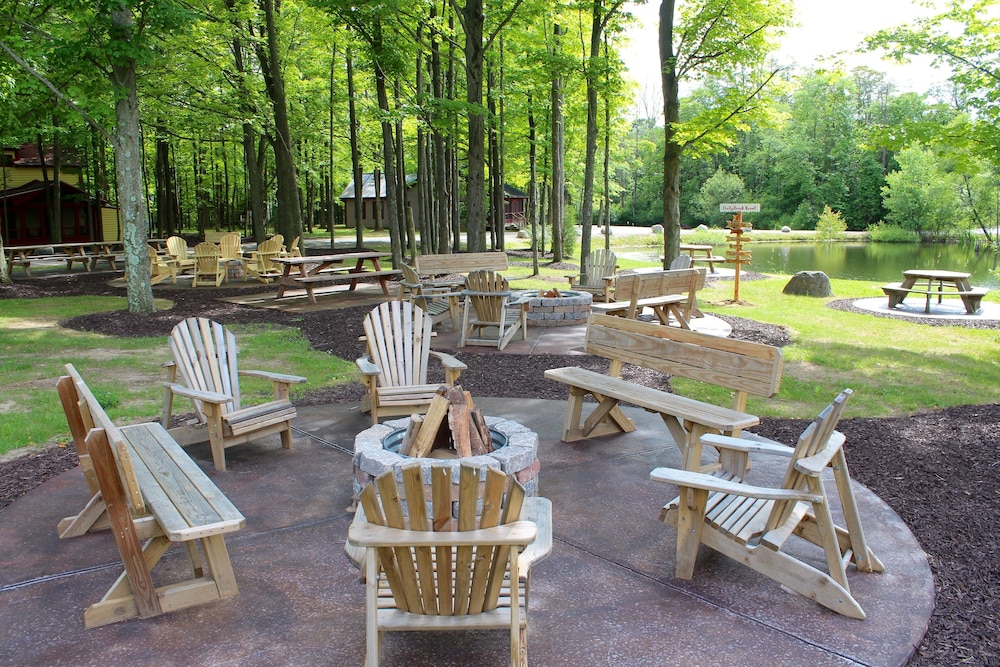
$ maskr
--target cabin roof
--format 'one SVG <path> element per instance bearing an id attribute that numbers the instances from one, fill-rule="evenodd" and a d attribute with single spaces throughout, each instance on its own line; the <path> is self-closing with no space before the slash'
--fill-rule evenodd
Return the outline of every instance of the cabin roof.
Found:
<path id="1" fill-rule="evenodd" d="M 363 173 L 362 182 L 362 199 L 375 199 L 375 186 L 374 173 Z M 340 200 L 355 199 L 355 182 L 352 180 L 340 196 Z M 379 193 L 382 197 L 386 191 L 386 182 L 384 173 L 380 173 Z M 406 177 L 406 182 L 407 188 L 415 185 L 418 180 L 416 174 L 408 174 Z"/>

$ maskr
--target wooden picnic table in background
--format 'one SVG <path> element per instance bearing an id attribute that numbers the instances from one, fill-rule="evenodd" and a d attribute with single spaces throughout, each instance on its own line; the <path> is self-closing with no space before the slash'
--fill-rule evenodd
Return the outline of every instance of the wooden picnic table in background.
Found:
<path id="1" fill-rule="evenodd" d="M 30 264 L 48 260 L 65 260 L 67 271 L 71 270 L 74 262 L 82 263 L 86 271 L 91 271 L 98 261 L 103 260 L 108 262 L 112 270 L 116 270 L 117 256 L 123 252 L 122 241 L 94 241 L 90 242 L 50 243 L 32 245 L 6 246 L 8 267 L 20 266 L 30 278 Z"/>
<path id="2" fill-rule="evenodd" d="M 391 257 L 391 252 L 359 251 L 316 256 L 292 257 L 279 257 L 271 260 L 283 267 L 282 275 L 278 280 L 278 299 L 287 297 L 286 291 L 290 289 L 305 289 L 310 303 L 316 303 L 314 289 L 316 284 L 350 282 L 349 291 L 355 289 L 359 280 L 366 278 L 377 278 L 384 295 L 389 296 L 387 278 L 401 275 L 400 271 L 392 269 L 382 270 L 380 263 L 381 259 Z M 366 262 L 372 263 L 370 268 L 366 267 Z"/>
<path id="3" fill-rule="evenodd" d="M 975 314 L 979 309 L 981 300 L 989 291 L 985 288 L 973 288 L 969 282 L 971 273 L 945 270 L 913 269 L 904 271 L 904 280 L 900 283 L 890 283 L 882 287 L 884 293 L 888 296 L 890 309 L 900 305 L 909 294 L 918 294 L 925 298 L 925 313 L 929 313 L 933 297 L 937 296 L 937 303 L 941 305 L 943 297 L 960 297 L 968 314 Z M 919 284 L 926 280 L 926 286 Z"/>

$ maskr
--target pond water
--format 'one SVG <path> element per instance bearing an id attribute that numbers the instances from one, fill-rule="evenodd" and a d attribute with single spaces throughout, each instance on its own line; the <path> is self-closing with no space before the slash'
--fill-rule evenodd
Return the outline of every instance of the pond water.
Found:
<path id="1" fill-rule="evenodd" d="M 997 255 L 989 250 L 976 251 L 973 244 L 897 244 L 875 243 L 815 243 L 781 244 L 761 243 L 750 246 L 752 255 L 751 270 L 766 273 L 792 274 L 805 270 L 820 270 L 832 278 L 873 281 L 898 282 L 902 280 L 902 271 L 909 269 L 933 269 L 961 271 L 971 273 L 970 281 L 973 285 L 995 289 L 1000 288 L 1000 279 L 993 273 L 998 265 Z"/>
<path id="2" fill-rule="evenodd" d="M 791 275 L 799 271 L 817 270 L 826 273 L 830 278 L 886 282 L 899 282 L 903 280 L 902 271 L 909 269 L 933 269 L 961 271 L 971 273 L 971 285 L 1000 290 L 1000 280 L 994 272 L 1000 265 L 996 254 L 986 249 L 977 252 L 973 244 L 901 244 L 879 243 L 801 243 L 749 243 L 746 248 L 753 254 L 749 269 L 756 272 Z M 658 255 L 655 250 L 646 249 L 640 253 L 620 253 L 620 255 L 657 263 Z M 715 247 L 716 254 L 724 255 L 725 247 Z"/>

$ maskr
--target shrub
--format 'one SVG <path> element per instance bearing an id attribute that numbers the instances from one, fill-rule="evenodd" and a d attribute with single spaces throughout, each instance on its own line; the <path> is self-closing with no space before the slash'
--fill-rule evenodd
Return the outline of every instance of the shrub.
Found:
<path id="1" fill-rule="evenodd" d="M 920 240 L 919 234 L 914 230 L 906 229 L 900 227 L 883 221 L 879 221 L 869 226 L 867 230 L 871 241 L 875 242 L 890 243 L 918 243 Z"/>
<path id="2" fill-rule="evenodd" d="M 817 221 L 816 226 L 817 238 L 824 240 L 836 240 L 842 238 L 847 228 L 847 225 L 839 211 L 835 212 L 827 205 Z"/>

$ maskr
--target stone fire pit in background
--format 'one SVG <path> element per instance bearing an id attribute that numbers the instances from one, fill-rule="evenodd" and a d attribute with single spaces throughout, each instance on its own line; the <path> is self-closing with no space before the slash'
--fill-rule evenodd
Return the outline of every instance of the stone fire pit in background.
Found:
<path id="1" fill-rule="evenodd" d="M 409 418 L 393 420 L 366 429 L 356 436 L 354 448 L 354 471 L 353 492 L 355 501 L 359 500 L 362 489 L 377 476 L 389 470 L 397 470 L 397 478 L 401 480 L 400 469 L 407 464 L 418 463 L 425 469 L 424 480 L 430 482 L 429 468 L 445 466 L 451 468 L 453 483 L 458 484 L 460 465 L 464 463 L 482 467 L 490 467 L 498 469 L 505 473 L 513 473 L 518 481 L 524 486 L 528 496 L 537 496 L 537 478 L 540 466 L 537 456 L 538 446 L 538 435 L 521 424 L 507 419 L 486 416 L 485 420 L 490 430 L 506 438 L 506 444 L 485 455 L 459 458 L 414 458 L 400 455 L 385 448 L 387 437 L 407 427 Z"/>
<path id="2" fill-rule="evenodd" d="M 560 291 L 560 296 L 541 296 L 537 290 L 515 290 L 513 294 L 521 302 L 526 301 L 530 304 L 527 314 L 527 321 L 529 325 L 548 327 L 585 324 L 591 311 L 592 295 L 586 292 L 570 291 Z"/>

